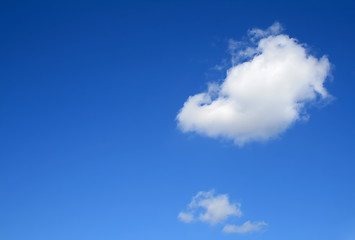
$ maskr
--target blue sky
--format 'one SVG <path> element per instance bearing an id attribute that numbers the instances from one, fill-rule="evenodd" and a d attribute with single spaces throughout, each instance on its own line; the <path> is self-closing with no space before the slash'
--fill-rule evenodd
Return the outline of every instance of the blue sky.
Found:
<path id="1" fill-rule="evenodd" d="M 8 240 L 149 239 L 219 240 L 226 239 L 298 240 L 303 239 L 355 240 L 355 159 L 353 137 L 355 133 L 354 94 L 355 58 L 354 3 L 342 1 L 327 2 L 273 1 L 149 1 L 38 1 L 32 2 L 2 1 L 0 11 L 0 239 Z M 249 29 L 265 29 L 278 21 L 284 29 L 282 33 L 299 40 L 311 55 L 318 59 L 325 55 L 331 64 L 330 74 L 323 85 L 334 98 L 329 104 L 307 104 L 308 120 L 292 122 L 286 129 L 262 141 L 251 141 L 241 145 L 226 137 L 206 137 L 206 131 L 181 131 L 177 117 L 188 97 L 206 91 L 210 82 L 222 83 L 230 66 L 230 40 L 247 41 Z M 201 190 L 206 198 L 226 196 L 230 208 L 226 218 L 215 224 L 210 224 L 212 220 L 185 222 L 178 218 L 179 213 L 192 211 L 196 214 L 206 211 L 199 201 L 187 206 Z M 222 232 L 226 224 L 239 226 L 248 221 L 266 222 L 261 230 L 243 234 Z M 215 66 L 224 66 L 220 71 Z"/>

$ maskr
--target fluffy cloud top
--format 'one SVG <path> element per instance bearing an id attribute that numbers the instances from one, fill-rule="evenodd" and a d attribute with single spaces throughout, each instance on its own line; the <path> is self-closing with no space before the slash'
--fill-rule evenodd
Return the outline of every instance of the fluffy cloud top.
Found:
<path id="1" fill-rule="evenodd" d="M 227 225 L 223 228 L 223 232 L 228 233 L 237 233 L 242 234 L 259 231 L 263 229 L 268 224 L 262 221 L 258 222 L 252 222 L 248 221 L 243 224 L 239 226 L 237 225 Z"/>
<path id="2" fill-rule="evenodd" d="M 240 204 L 236 203 L 230 203 L 228 196 L 224 194 L 218 195 L 214 195 L 214 191 L 209 191 L 207 192 L 201 191 L 194 196 L 192 200 L 188 206 L 188 210 L 184 212 L 180 212 L 178 216 L 179 220 L 188 223 L 196 220 L 214 225 L 221 222 L 225 220 L 230 216 L 241 216 Z"/>
<path id="3" fill-rule="evenodd" d="M 305 46 L 287 35 L 279 34 L 281 27 L 277 22 L 266 30 L 254 29 L 249 31 L 250 43 L 256 42 L 256 46 L 249 46 L 235 52 L 233 56 L 234 62 L 236 57 L 248 58 L 247 60 L 231 67 L 227 72 L 225 80 L 220 84 L 211 84 L 207 92 L 197 94 L 189 97 L 177 116 L 178 124 L 183 132 L 194 132 L 211 137 L 221 137 L 234 140 L 235 143 L 241 145 L 250 141 L 262 141 L 277 136 L 288 128 L 296 121 L 307 117 L 306 106 L 318 99 L 324 99 L 330 96 L 324 86 L 324 82 L 329 74 L 330 66 L 328 59 L 324 56 L 319 59 L 307 53 Z M 233 41 L 232 49 L 237 49 L 237 43 Z"/>

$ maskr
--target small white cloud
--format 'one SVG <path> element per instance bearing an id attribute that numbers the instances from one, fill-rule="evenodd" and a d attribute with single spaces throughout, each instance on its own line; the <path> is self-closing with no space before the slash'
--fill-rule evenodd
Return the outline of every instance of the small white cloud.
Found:
<path id="1" fill-rule="evenodd" d="M 239 226 L 237 225 L 227 225 L 223 228 L 223 232 L 228 233 L 234 233 L 243 234 L 247 233 L 260 231 L 266 227 L 267 225 L 268 224 L 262 221 L 256 222 L 252 222 L 248 221 L 243 224 Z"/>
<path id="2" fill-rule="evenodd" d="M 207 192 L 201 191 L 194 197 L 188 206 L 188 210 L 179 213 L 178 218 L 180 220 L 187 223 L 194 221 L 199 221 L 208 223 L 214 225 L 222 222 L 231 216 L 235 216 L 240 217 L 242 214 L 239 203 L 231 203 L 229 200 L 228 195 L 224 194 L 218 195 L 214 195 L 214 191 L 209 191 Z"/>
<path id="3" fill-rule="evenodd" d="M 329 73 L 330 64 L 326 56 L 318 58 L 308 54 L 304 46 L 295 39 L 280 33 L 282 27 L 278 22 L 265 30 L 255 29 L 249 30 L 249 45 L 246 46 L 236 41 L 230 41 L 229 48 L 232 55 L 232 66 L 228 71 L 224 82 L 213 87 L 213 91 L 204 92 L 189 97 L 177 116 L 178 125 L 183 132 L 194 132 L 211 137 L 220 137 L 230 139 L 239 145 L 252 141 L 264 141 L 279 135 L 297 121 L 307 119 L 306 107 L 320 99 L 327 99 L 329 95 L 323 85 Z M 249 58 L 241 63 L 237 60 Z M 237 49 L 243 45 L 243 49 Z"/>
<path id="4" fill-rule="evenodd" d="M 224 194 L 216 195 L 213 190 L 211 191 L 202 191 L 196 194 L 188 205 L 186 211 L 183 211 L 178 214 L 178 219 L 183 222 L 190 223 L 194 221 L 198 221 L 207 223 L 211 225 L 215 225 L 219 223 L 226 222 L 231 216 L 240 217 L 242 216 L 241 206 L 240 203 L 231 203 L 229 200 L 228 195 Z M 222 231 L 226 233 L 234 233 L 243 234 L 247 233 L 260 231 L 264 229 L 267 225 L 267 223 L 263 221 L 259 221 L 253 222 L 248 221 L 241 225 L 231 225 L 229 224 L 225 225 Z"/>

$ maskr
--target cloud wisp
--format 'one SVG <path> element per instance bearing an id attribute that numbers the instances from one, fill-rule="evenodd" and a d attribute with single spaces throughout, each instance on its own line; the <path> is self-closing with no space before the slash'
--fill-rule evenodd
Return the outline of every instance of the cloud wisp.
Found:
<path id="1" fill-rule="evenodd" d="M 282 29 L 280 23 L 275 23 L 266 30 L 256 29 L 249 30 L 248 36 L 249 40 L 248 44 L 232 41 L 230 43 L 230 51 L 232 55 L 232 67 L 227 70 L 226 77 L 221 84 L 210 84 L 208 91 L 191 96 L 187 100 L 177 116 L 178 126 L 184 132 L 195 132 L 209 137 L 230 139 L 239 145 L 253 141 L 264 141 L 278 136 L 298 120 L 308 119 L 307 107 L 319 100 L 324 100 L 330 97 L 324 86 L 325 81 L 329 75 L 330 69 L 330 63 L 327 57 L 316 58 L 308 53 L 305 45 L 300 43 L 295 39 L 280 33 Z"/>
<path id="2" fill-rule="evenodd" d="M 234 233 L 243 234 L 260 231 L 264 229 L 267 225 L 267 223 L 263 221 L 259 221 L 253 222 L 248 221 L 241 225 L 227 225 L 223 228 L 223 232 L 228 233 Z"/>
<path id="3" fill-rule="evenodd" d="M 231 217 L 240 217 L 243 215 L 241 209 L 241 203 L 234 203 L 230 202 L 228 195 L 224 194 L 216 195 L 213 190 L 207 192 L 203 191 L 199 192 L 193 197 L 191 202 L 188 205 L 186 211 L 181 211 L 178 215 L 178 219 L 185 223 L 197 222 L 196 221 L 207 223 L 213 226 L 218 224 L 225 223 Z M 263 230 L 267 226 L 267 222 L 260 221 L 254 222 L 248 221 L 241 225 L 233 225 L 229 224 L 225 225 L 222 231 L 226 233 L 232 233 L 243 234 L 251 232 L 255 232 Z"/>

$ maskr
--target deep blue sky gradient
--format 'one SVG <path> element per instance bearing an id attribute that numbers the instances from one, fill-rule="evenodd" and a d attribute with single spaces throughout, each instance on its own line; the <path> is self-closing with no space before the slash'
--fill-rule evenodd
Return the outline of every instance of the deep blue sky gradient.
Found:
<path id="1" fill-rule="evenodd" d="M 190 240 L 256 239 L 271 240 L 355 240 L 355 156 L 354 152 L 355 54 L 355 4 L 350 2 L 262 1 L 155 1 L 147 2 L 129 1 L 1 1 L 0 10 L 0 240 L 115 240 L 119 239 Z M 177 129 L 175 117 L 188 96 L 205 90 L 208 82 L 222 80 L 226 72 L 213 70 L 214 66 L 228 60 L 227 45 L 230 38 L 239 40 L 245 37 L 247 30 L 254 27 L 265 28 L 278 20 L 285 28 L 285 32 L 308 46 L 311 53 L 318 57 L 326 54 L 333 65 L 332 77 L 325 86 L 336 99 L 325 107 L 316 106 L 310 109 L 310 121 L 296 124 L 277 139 L 264 143 L 252 143 L 240 148 L 225 140 L 208 139 L 194 134 L 183 134 Z M 231 220 L 237 225 L 249 220 L 262 220 L 270 224 L 266 232 L 242 236 L 222 234 L 220 225 L 213 227 L 199 223 L 185 224 L 178 221 L 177 215 L 198 191 L 212 189 L 229 195 L 231 200 L 241 202 L 244 217 Z"/>

